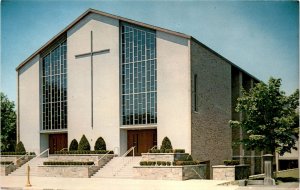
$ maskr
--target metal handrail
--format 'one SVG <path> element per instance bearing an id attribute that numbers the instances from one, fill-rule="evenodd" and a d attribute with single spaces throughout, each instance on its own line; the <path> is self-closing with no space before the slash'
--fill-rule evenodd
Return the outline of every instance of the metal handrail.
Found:
<path id="1" fill-rule="evenodd" d="M 61 151 L 66 150 L 64 149 L 68 150 L 68 148 L 64 148 L 59 151 Z"/>
<path id="2" fill-rule="evenodd" d="M 122 160 L 122 166 L 118 168 L 115 169 L 114 174 L 115 176 L 122 168 L 123 167 L 127 164 L 123 163 L 126 161 L 124 161 L 126 156 L 132 151 L 133 151 L 133 157 L 131 158 L 134 158 L 135 154 L 134 152 L 135 146 L 134 146 L 129 149 L 121 156 Z"/>
<path id="3" fill-rule="evenodd" d="M 192 169 L 200 178 L 201 179 L 205 176 L 201 176 L 193 167 Z"/>
<path id="4" fill-rule="evenodd" d="M 149 150 L 152 150 L 156 148 L 157 150 L 157 145 L 155 145 Z"/>
<path id="5" fill-rule="evenodd" d="M 110 153 L 112 151 L 107 151 L 107 153 L 100 157 L 96 162 L 98 162 Z M 89 168 L 90 168 L 96 164 L 92 164 L 94 165 L 89 166 Z"/>
<path id="6" fill-rule="evenodd" d="M 25 155 L 24 155 L 19 158 L 15 160 L 16 165 L 17 163 L 17 161 L 23 158 L 28 155 L 31 155 L 27 152 L 26 151 Z M 10 165 L 14 165 L 14 162 L 10 163 L 10 164 L 5 166 L 5 167 L 9 167 Z"/>
<path id="7" fill-rule="evenodd" d="M 133 149 L 134 150 L 135 147 L 134 145 L 133 147 L 132 147 L 125 152 L 121 157 L 124 157 L 128 155 Z M 133 157 L 134 157 L 134 151 L 133 150 Z"/>
<path id="8" fill-rule="evenodd" d="M 27 164 L 28 164 L 42 155 L 46 152 L 48 152 L 47 157 L 49 157 L 49 152 L 50 148 L 49 148 L 45 150 L 39 154 L 34 158 L 27 162 Z"/>

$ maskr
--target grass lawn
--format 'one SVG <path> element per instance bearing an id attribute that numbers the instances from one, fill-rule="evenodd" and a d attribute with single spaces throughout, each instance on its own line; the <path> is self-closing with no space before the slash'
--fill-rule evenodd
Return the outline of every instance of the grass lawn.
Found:
<path id="1" fill-rule="evenodd" d="M 286 177 L 299 178 L 299 168 L 295 168 L 297 169 L 292 169 L 283 171 L 279 171 L 277 174 L 277 177 Z"/>

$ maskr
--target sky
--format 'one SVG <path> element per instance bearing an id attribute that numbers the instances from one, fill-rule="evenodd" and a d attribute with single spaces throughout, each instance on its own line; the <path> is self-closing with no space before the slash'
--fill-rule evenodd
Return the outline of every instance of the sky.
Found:
<path id="1" fill-rule="evenodd" d="M 87 1 L 81 0 L 73 1 L 69 0 L 53 1 L 3 0 L 1 4 L 1 89 L 11 100 L 16 101 L 16 67 L 39 48 L 89 8 L 95 9 L 142 22 L 187 34 L 192 36 L 260 80 L 267 82 L 271 76 L 282 79 L 282 89 L 289 95 L 299 87 L 299 7 L 298 2 L 294 1 L 200 1 L 117 1 Z"/>

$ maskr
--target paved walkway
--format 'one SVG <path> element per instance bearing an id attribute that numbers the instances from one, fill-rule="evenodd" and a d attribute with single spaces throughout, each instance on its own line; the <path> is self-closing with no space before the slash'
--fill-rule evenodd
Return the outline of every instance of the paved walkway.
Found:
<path id="1" fill-rule="evenodd" d="M 148 180 L 126 179 L 99 178 L 66 178 L 44 177 L 31 177 L 31 181 L 32 187 L 29 188 L 25 187 L 26 177 L 22 176 L 1 176 L 1 189 L 18 190 L 22 189 L 39 190 L 43 189 L 48 190 L 52 189 L 61 190 L 99 190 L 152 190 L 217 190 L 236 190 L 239 186 L 220 186 L 216 185 L 227 181 L 203 180 L 192 180 L 182 181 L 160 180 Z"/>

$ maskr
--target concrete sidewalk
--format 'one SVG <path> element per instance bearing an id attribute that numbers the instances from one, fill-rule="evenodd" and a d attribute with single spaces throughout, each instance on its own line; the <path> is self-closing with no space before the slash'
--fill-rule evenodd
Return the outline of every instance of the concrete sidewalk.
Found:
<path id="1" fill-rule="evenodd" d="M 51 190 L 49 189 L 72 190 L 110 190 L 174 190 L 224 190 L 234 190 L 238 189 L 238 186 L 218 186 L 218 184 L 226 182 L 227 181 L 203 180 L 193 180 L 181 181 L 159 180 L 149 180 L 127 179 L 103 178 L 66 178 L 44 177 L 31 177 L 31 181 L 32 187 L 25 187 L 26 181 L 26 176 L 1 176 L 1 189 L 17 190 L 22 189 L 39 190 L 44 189 Z"/>

